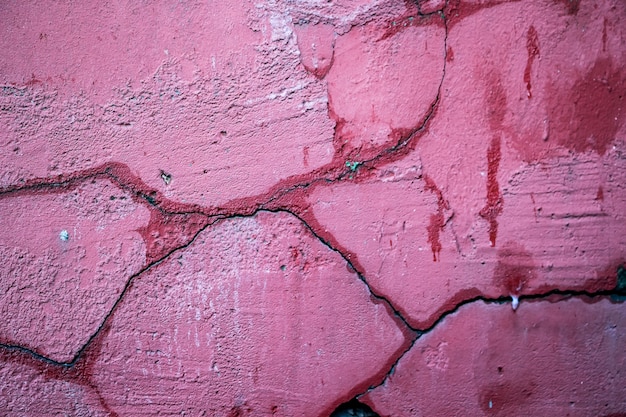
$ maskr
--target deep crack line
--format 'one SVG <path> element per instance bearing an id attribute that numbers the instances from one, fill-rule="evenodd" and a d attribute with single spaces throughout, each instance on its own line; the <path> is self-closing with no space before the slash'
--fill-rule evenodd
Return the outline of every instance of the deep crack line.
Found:
<path id="1" fill-rule="evenodd" d="M 258 209 L 250 214 L 237 214 L 221 217 L 200 228 L 188 242 L 175 248 L 157 260 L 152 262 L 128 278 L 122 290 L 114 303 L 96 330 L 76 353 L 69 362 L 57 361 L 30 348 L 21 345 L 0 343 L 0 348 L 11 351 L 16 351 L 30 356 L 45 363 L 59 367 L 71 368 L 79 361 L 87 349 L 103 330 L 111 319 L 131 288 L 135 280 L 140 278 L 143 274 L 165 261 L 174 254 L 185 249 L 193 244 L 201 233 L 223 221 L 244 218 L 252 218 L 262 212 L 275 213 L 287 213 L 299 221 L 311 234 L 317 240 L 330 250 L 338 254 L 342 259 L 348 263 L 374 298 L 385 305 L 402 324 L 410 331 L 417 334 L 416 330 L 408 322 L 405 318 L 389 299 L 373 290 L 364 275 L 356 269 L 348 256 L 321 237 L 314 230 L 306 221 L 292 211 L 285 209 L 270 210 L 266 209 Z"/>
<path id="2" fill-rule="evenodd" d="M 166 215 L 187 215 L 194 214 L 203 215 L 209 218 L 209 222 L 198 230 L 186 244 L 176 247 L 158 259 L 150 263 L 128 278 L 120 294 L 96 330 L 69 362 L 56 361 L 25 346 L 10 344 L 0 344 L 0 348 L 28 355 L 35 359 L 58 367 L 71 368 L 80 360 L 84 353 L 109 322 L 131 288 L 134 281 L 146 272 L 167 259 L 173 254 L 190 246 L 203 231 L 222 220 L 254 216 L 261 211 L 288 213 L 296 218 L 323 244 L 335 253 L 339 254 L 356 273 L 360 281 L 365 285 L 372 296 L 387 307 L 406 329 L 414 334 L 408 348 L 418 339 L 419 331 L 412 327 L 396 306 L 390 300 L 373 289 L 362 271 L 358 270 L 348 256 L 317 233 L 311 225 L 289 208 L 264 209 L 275 201 L 299 189 L 307 189 L 320 183 L 333 183 L 355 173 L 355 169 L 346 167 L 338 152 L 330 163 L 313 172 L 313 179 L 298 182 L 296 177 L 296 181 L 287 187 L 278 187 L 269 193 L 258 195 L 251 199 L 261 198 L 251 212 L 226 214 L 226 210 L 215 207 L 203 207 L 195 205 L 186 205 L 186 210 L 168 210 L 163 206 L 170 201 L 165 201 L 159 192 L 142 183 L 142 187 L 133 186 L 132 181 L 125 181 L 123 177 L 124 172 L 116 173 L 121 169 L 119 164 L 111 163 L 98 167 L 81 171 L 64 179 L 61 174 L 56 181 L 51 178 L 29 180 L 27 184 L 10 186 L 0 190 L 0 197 L 25 191 L 66 190 L 78 186 L 85 181 L 96 178 L 106 178 L 119 188 L 129 193 L 145 205 Z M 446 66 L 448 29 L 445 15 L 443 15 L 445 30 L 442 74 L 435 98 L 422 122 L 405 137 L 390 147 L 384 147 L 373 157 L 358 164 L 373 167 L 383 158 L 396 155 L 397 160 L 405 156 L 400 152 L 414 141 L 419 133 L 424 132 L 434 115 L 441 98 L 441 90 L 445 78 Z M 142 181 L 135 175 L 130 173 L 131 179 Z"/>
<path id="3" fill-rule="evenodd" d="M 167 215 L 186 215 L 195 214 L 207 216 L 211 221 L 195 233 L 194 237 L 184 245 L 175 248 L 157 260 L 150 263 L 128 279 L 122 291 L 96 331 L 81 348 L 71 361 L 67 362 L 56 361 L 24 346 L 9 344 L 0 344 L 0 348 L 29 354 L 34 358 L 58 366 L 72 366 L 78 361 L 82 354 L 102 330 L 119 305 L 137 277 L 163 261 L 174 253 L 191 245 L 200 233 L 220 220 L 241 217 L 251 217 L 261 211 L 286 212 L 296 217 L 319 241 L 342 257 L 356 272 L 359 278 L 366 286 L 374 298 L 384 303 L 410 332 L 416 332 L 399 310 L 390 300 L 373 289 L 362 272 L 357 270 L 350 257 L 324 239 L 302 218 L 287 208 L 271 209 L 263 208 L 298 189 L 307 189 L 322 182 L 329 183 L 343 180 L 346 176 L 355 174 L 354 170 L 345 167 L 343 163 L 338 164 L 343 169 L 333 176 L 324 178 L 324 175 L 336 171 L 333 162 L 317 170 L 321 175 L 311 180 L 295 183 L 288 187 L 277 189 L 263 201 L 258 201 L 254 210 L 250 213 L 241 213 L 225 214 L 217 208 L 205 207 L 194 205 L 188 210 L 168 210 L 163 207 L 163 201 L 158 191 L 153 189 L 139 190 L 116 173 L 115 167 L 119 169 L 119 165 L 114 163 L 106 164 L 99 168 L 84 170 L 66 179 L 60 177 L 56 182 L 50 178 L 30 180 L 28 184 L 10 186 L 0 190 L 0 197 L 25 191 L 64 190 L 78 186 L 85 181 L 96 178 L 106 178 L 122 190 L 128 192 L 153 209 Z M 425 131 L 440 101 L 442 86 L 445 78 L 446 66 L 448 29 L 445 14 L 443 18 L 445 27 L 443 65 L 441 79 L 437 89 L 437 94 L 421 124 L 408 134 L 406 138 L 401 140 L 389 148 L 383 148 L 376 156 L 358 164 L 373 167 L 384 156 L 393 155 L 405 148 L 415 139 L 417 134 Z M 157 196 L 152 198 L 151 193 Z M 400 154 L 399 158 L 405 156 Z"/>
<path id="4" fill-rule="evenodd" d="M 75 354 L 69 362 L 57 361 L 39 353 L 32 349 L 18 344 L 8 344 L 0 343 L 0 348 L 10 351 L 16 351 L 30 356 L 45 363 L 59 367 L 70 368 L 74 366 L 81 358 L 87 349 L 103 330 L 125 297 L 132 287 L 134 281 L 139 278 L 145 273 L 163 262 L 176 253 L 190 246 L 204 230 L 205 230 L 217 222 L 213 222 L 206 225 L 196 232 L 196 234 L 185 244 L 175 248 L 157 260 L 152 262 L 144 267 L 139 271 L 131 275 L 127 280 L 122 290 L 114 303 L 102 320 L 100 324 L 95 331 Z"/>
<path id="5" fill-rule="evenodd" d="M 265 210 L 263 211 L 276 212 L 284 212 L 289 214 L 299 220 L 314 237 L 330 250 L 338 254 L 350 267 L 357 275 L 359 279 L 366 287 L 371 295 L 377 300 L 385 304 L 402 323 L 406 328 L 412 332 L 417 332 L 416 328 L 412 327 L 396 306 L 386 297 L 375 291 L 369 283 L 364 274 L 358 270 L 348 256 L 338 249 L 333 246 L 332 244 L 316 233 L 314 229 L 303 219 L 295 213 L 285 209 L 280 209 L 276 210 Z"/>
<path id="6" fill-rule="evenodd" d="M 388 379 L 393 375 L 398 364 L 402 359 L 415 345 L 423 336 L 433 331 L 443 323 L 447 317 L 457 313 L 464 306 L 479 302 L 487 304 L 507 304 L 516 302 L 509 296 L 502 296 L 495 298 L 486 297 L 481 295 L 460 302 L 450 309 L 442 313 L 433 324 L 426 328 L 420 329 L 416 329 L 417 337 L 412 341 L 410 345 L 393 364 L 388 372 L 380 383 L 371 386 L 365 391 L 354 397 L 358 398 L 385 384 Z M 626 291 L 616 289 L 612 290 L 604 290 L 595 292 L 591 292 L 583 290 L 573 290 L 569 291 L 556 289 L 548 291 L 544 293 L 521 295 L 518 298 L 520 304 L 523 301 L 544 301 L 559 302 L 566 301 L 572 298 L 603 299 L 609 299 L 615 302 L 623 303 L 626 302 Z M 554 297 L 560 298 L 557 300 L 549 300 Z"/>

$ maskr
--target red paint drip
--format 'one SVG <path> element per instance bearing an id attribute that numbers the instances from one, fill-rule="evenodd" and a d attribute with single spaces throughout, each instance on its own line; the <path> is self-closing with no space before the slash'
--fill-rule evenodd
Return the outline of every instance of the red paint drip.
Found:
<path id="1" fill-rule="evenodd" d="M 501 138 L 498 136 L 494 136 L 487 151 L 488 168 L 487 183 L 487 202 L 479 214 L 489 222 L 489 238 L 492 247 L 495 246 L 498 228 L 497 216 L 501 214 L 503 210 L 503 198 L 499 188 L 499 184 L 497 179 L 497 175 L 501 158 Z"/>
<path id="2" fill-rule="evenodd" d="M 425 174 L 424 176 L 425 186 L 425 190 L 432 192 L 437 196 L 437 205 L 438 203 L 437 213 L 430 216 L 430 222 L 427 227 L 428 237 L 428 241 L 431 245 L 431 249 L 433 253 L 433 262 L 440 260 L 440 254 L 442 247 L 440 240 L 440 233 L 445 226 L 444 210 L 448 210 L 450 207 L 448 201 L 444 199 L 442 192 L 431 178 Z"/>
<path id="3" fill-rule="evenodd" d="M 565 6 L 569 15 L 575 15 L 578 13 L 580 5 L 580 0 L 554 0 L 555 3 L 563 3 Z"/>
<path id="4" fill-rule="evenodd" d="M 532 98 L 531 85 L 531 72 L 533 63 L 536 57 L 539 56 L 539 41 L 537 32 L 534 26 L 531 25 L 527 32 L 527 39 L 526 46 L 528 54 L 527 62 L 524 74 L 524 81 L 526 85 L 528 99 Z"/>
<path id="5" fill-rule="evenodd" d="M 604 195 L 603 188 L 601 185 L 598 187 L 597 194 L 595 200 L 598 201 L 603 201 L 604 199 Z"/>
<path id="6" fill-rule="evenodd" d="M 607 20 L 605 16 L 603 23 L 602 43 L 603 45 L 603 52 L 606 52 L 608 36 L 607 33 Z"/>
<path id="7" fill-rule="evenodd" d="M 446 56 L 446 62 L 452 62 L 454 59 L 454 53 L 452 47 L 449 46 L 447 49 Z"/>
<path id="8" fill-rule="evenodd" d="M 521 295 L 524 289 L 528 287 L 537 278 L 536 273 L 536 267 L 532 255 L 522 246 L 513 242 L 507 242 L 502 249 L 498 251 L 498 262 L 494 270 L 493 281 L 494 285 L 501 287 L 506 295 Z"/>

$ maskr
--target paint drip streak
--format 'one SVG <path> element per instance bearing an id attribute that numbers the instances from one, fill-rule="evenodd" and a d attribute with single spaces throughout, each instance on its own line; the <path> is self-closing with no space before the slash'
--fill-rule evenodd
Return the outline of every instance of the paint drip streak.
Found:
<path id="1" fill-rule="evenodd" d="M 531 25 L 528 30 L 527 35 L 527 40 L 526 45 L 528 56 L 527 62 L 524 74 L 524 82 L 526 85 L 528 99 L 532 98 L 531 73 L 533 63 L 536 57 L 539 56 L 539 43 L 538 34 L 534 26 Z"/>
<path id="2" fill-rule="evenodd" d="M 449 202 L 445 200 L 441 191 L 434 182 L 428 175 L 424 175 L 425 186 L 425 190 L 432 192 L 437 196 L 437 213 L 430 216 L 430 222 L 427 228 L 428 236 L 428 243 L 430 243 L 433 254 L 433 262 L 440 260 L 440 254 L 442 247 L 440 240 L 440 232 L 444 229 L 445 223 L 444 210 L 450 210 Z"/>
<path id="3" fill-rule="evenodd" d="M 500 189 L 497 177 L 499 167 L 501 158 L 501 136 L 493 136 L 487 152 L 488 169 L 487 180 L 487 202 L 479 214 L 489 222 L 489 237 L 492 248 L 496 243 L 498 227 L 497 217 L 503 212 L 503 198 Z"/>

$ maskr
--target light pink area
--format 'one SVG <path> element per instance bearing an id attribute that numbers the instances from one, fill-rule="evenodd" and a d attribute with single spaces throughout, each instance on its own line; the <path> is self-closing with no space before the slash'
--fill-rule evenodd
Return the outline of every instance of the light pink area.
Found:
<path id="1" fill-rule="evenodd" d="M 23 345 L 56 361 L 70 361 L 96 330 L 118 297 L 128 278 L 145 266 L 145 246 L 137 228 L 148 223 L 148 210 L 134 203 L 130 195 L 104 179 L 86 182 L 69 191 L 48 194 L 35 192 L 0 195 L 0 256 L 3 260 L 0 270 L 0 312 L 4 318 L 0 323 L 0 339 L 3 343 Z"/>
<path id="2" fill-rule="evenodd" d="M 312 25 L 307 23 L 295 26 L 295 30 L 302 63 L 307 70 L 318 78 L 323 78 L 327 73 L 331 66 L 333 61 L 334 45 L 334 27 L 329 24 L 316 24 Z"/>
<path id="3" fill-rule="evenodd" d="M 5 56 L 0 65 L 1 83 L 37 88 L 52 87 L 66 98 L 83 94 L 101 106 L 116 96 L 115 90 L 151 77 L 164 61 L 174 58 L 181 60 L 181 79 L 192 81 L 195 73 L 214 74 L 232 65 L 245 66 L 254 64 L 254 58 L 248 53 L 234 53 L 242 48 L 247 52 L 261 37 L 246 26 L 246 14 L 250 4 L 246 1 L 231 4 L 221 3 L 155 3 L 146 7 L 133 1 L 117 0 L 100 4 L 88 3 L 79 6 L 51 1 L 4 3 L 1 13 L 5 16 L 0 43 Z"/>
<path id="4" fill-rule="evenodd" d="M 420 26 L 409 26 L 395 33 L 395 25 L 390 29 L 374 24 L 357 27 L 338 39 L 335 44 L 335 55 L 333 65 L 327 77 L 331 109 L 341 126 L 338 146 L 344 146 L 350 149 L 362 147 L 366 149 L 386 142 L 395 143 L 389 139 L 399 140 L 398 131 L 416 128 L 422 122 L 434 103 L 442 76 L 445 51 L 444 44 L 445 28 L 432 19 L 415 17 L 424 20 Z"/>
<path id="5" fill-rule="evenodd" d="M 120 162 L 129 166 L 149 185 L 162 191 L 167 197 L 188 203 L 219 205 L 234 199 L 266 192 L 280 180 L 318 168 L 332 159 L 332 124 L 327 114 L 327 94 L 322 84 L 299 64 L 298 50 L 289 14 L 268 8 L 249 9 L 241 2 L 235 7 L 228 5 L 168 5 L 164 3 L 140 8 L 136 5 L 107 4 L 101 13 L 87 7 L 76 12 L 69 6 L 32 4 L 9 9 L 4 31 L 11 34 L 4 39 L 5 54 L 22 58 L 4 62 L 5 85 L 0 92 L 0 132 L 4 132 L 0 162 L 6 169 L 0 174 L 0 185 L 14 185 L 25 179 L 71 173 L 109 162 Z M 52 77 L 52 82 L 30 83 L 19 81 L 20 76 L 30 78 L 31 72 L 46 72 L 38 78 Z M 65 77 L 78 77 L 77 85 L 55 82 L 58 72 Z M 40 35 L 50 20 L 52 27 L 47 39 L 39 40 Z M 109 33 L 93 33 L 94 28 L 111 28 L 118 41 Z M 167 185 L 161 177 L 162 170 L 173 179 Z M 23 40 L 30 46 L 27 56 L 22 56 L 25 47 Z M 44 43 L 55 41 L 56 48 L 46 47 Z M 82 84 L 93 81 L 93 91 Z M 69 19 L 62 24 L 55 23 L 55 19 Z"/>
<path id="6" fill-rule="evenodd" d="M 389 360 L 406 345 L 405 337 L 383 304 L 373 302 L 366 286 L 347 268 L 344 260 L 319 242 L 298 220 L 286 214 L 261 213 L 251 218 L 225 221 L 202 233 L 192 244 L 137 279 L 114 318 L 94 368 L 95 383 L 111 408 L 120 415 L 153 415 L 157 413 L 205 413 L 212 416 L 257 415 L 318 415 L 324 410 L 331 412 L 339 398 L 349 399 L 356 387 L 365 388 L 370 380 L 379 378 Z"/>
<path id="7" fill-rule="evenodd" d="M 385 383 L 367 394 L 364 399 L 382 416 L 519 415 L 541 415 L 600 416 L 619 415 L 626 405 L 626 377 L 622 371 L 626 362 L 624 327 L 626 316 L 622 305 L 613 303 L 606 299 L 591 303 L 578 299 L 552 303 L 545 301 L 523 302 L 516 313 L 509 306 L 479 303 L 465 306 L 439 324 L 437 329 L 419 339 L 408 354 L 403 357 Z"/>

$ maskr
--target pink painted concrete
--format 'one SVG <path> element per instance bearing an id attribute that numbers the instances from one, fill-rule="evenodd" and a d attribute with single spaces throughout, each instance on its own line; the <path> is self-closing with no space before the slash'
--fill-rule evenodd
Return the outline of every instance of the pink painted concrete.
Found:
<path id="1" fill-rule="evenodd" d="M 133 1 L 75 4 L 34 0 L 0 4 L 0 214 L 0 415 L 8 415 L 292 415 L 328 416 L 341 404 L 358 397 L 382 415 L 444 415 L 523 414 L 619 415 L 625 411 L 622 375 L 624 367 L 619 330 L 626 323 L 619 293 L 626 289 L 626 72 L 626 4 L 620 0 L 475 1 L 471 0 L 340 0 L 329 2 L 154 2 L 145 6 Z M 495 359 L 506 363 L 502 374 L 492 374 Z"/>
<path id="2" fill-rule="evenodd" d="M 394 372 L 383 384 L 366 395 L 364 399 L 382 416 L 521 415 L 599 416 L 622 415 L 626 402 L 626 377 L 623 372 L 626 360 L 623 305 L 604 299 L 592 302 L 585 298 L 577 299 L 527 302 L 516 313 L 504 305 L 477 303 L 463 307 L 440 323 L 437 329 L 417 340 L 409 353 L 400 360 Z"/>
<path id="3" fill-rule="evenodd" d="M 146 251 L 143 239 L 135 229 L 149 220 L 148 210 L 134 203 L 129 194 L 104 179 L 79 183 L 74 189 L 56 193 L 28 190 L 4 196 L 0 201 L 0 231 L 2 264 L 0 271 L 2 277 L 0 307 L 4 318 L 0 333 L 1 342 L 19 344 L 57 361 L 70 361 L 100 325 L 103 318 L 111 308 L 129 277 L 140 271 L 144 264 Z"/>

